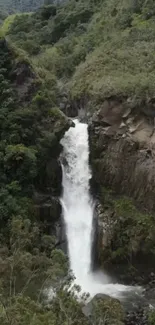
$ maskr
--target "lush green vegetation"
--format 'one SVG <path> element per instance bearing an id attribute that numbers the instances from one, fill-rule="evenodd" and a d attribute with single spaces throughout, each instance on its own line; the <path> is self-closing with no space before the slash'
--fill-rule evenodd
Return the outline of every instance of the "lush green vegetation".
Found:
<path id="1" fill-rule="evenodd" d="M 1 291 L 0 302 L 0 321 L 2 325 L 39 325 L 43 324 L 56 325 L 77 325 L 82 323 L 87 325 L 88 321 L 81 311 L 82 304 L 76 300 L 78 288 L 72 291 L 68 291 L 71 281 L 68 277 L 68 264 L 66 258 L 61 251 L 55 249 L 55 239 L 48 236 L 45 231 L 45 225 L 38 220 L 33 198 L 35 192 L 42 192 L 46 194 L 59 195 L 59 186 L 54 167 L 47 168 L 52 158 L 55 164 L 60 151 L 59 141 L 65 131 L 69 126 L 66 118 L 57 107 L 61 101 L 61 97 L 64 93 L 68 101 L 83 101 L 87 103 L 91 100 L 91 106 L 96 107 L 106 98 L 111 97 L 128 98 L 133 106 L 154 99 L 155 79 L 155 43 L 154 39 L 155 27 L 155 5 L 153 0 L 91 0 L 81 1 L 70 0 L 62 4 L 46 6 L 33 13 L 17 14 L 8 17 L 4 22 L 0 31 L 0 191 L 0 270 L 1 276 L 0 287 Z M 108 249 L 108 255 L 113 263 L 120 261 L 131 262 L 137 253 L 147 254 L 148 250 L 154 255 L 153 246 L 155 235 L 154 220 L 153 216 L 140 213 L 126 198 L 118 200 L 112 200 L 112 207 L 117 223 L 113 237 L 112 249 Z M 46 289 L 53 286 L 54 294 L 52 301 L 46 301 Z M 105 312 L 100 306 L 95 309 L 100 314 L 94 315 L 97 325 Z M 2 14 L 0 19 L 4 20 L 6 14 Z M 2 37 L 7 37 L 7 43 Z"/>
<path id="2" fill-rule="evenodd" d="M 39 67 L 49 71 L 59 80 L 65 80 L 65 87 L 69 93 L 69 98 L 76 100 L 82 98 L 91 99 L 93 105 L 100 103 L 104 98 L 115 96 L 129 98 L 133 105 L 137 105 L 143 101 L 147 101 L 154 97 L 155 80 L 154 77 L 154 55 L 155 45 L 154 41 L 155 19 L 155 3 L 151 0 L 128 0 L 80 1 L 71 0 L 62 5 L 55 6 L 53 5 L 45 7 L 32 15 L 24 16 L 17 16 L 7 33 L 12 41 L 19 47 L 25 50 L 33 59 L 34 64 Z"/>
<path id="3" fill-rule="evenodd" d="M 68 291 L 71 281 L 68 277 L 68 262 L 62 251 L 56 249 L 56 239 L 48 235 L 46 231 L 46 219 L 41 223 L 37 216 L 37 212 L 32 198 L 37 191 L 50 194 L 59 195 L 59 188 L 57 188 L 56 175 L 52 176 L 54 170 L 51 164 L 51 172 L 50 184 L 46 183 L 47 175 L 47 163 L 51 160 L 55 162 L 60 151 L 59 140 L 68 128 L 68 119 L 55 107 L 56 95 L 52 93 L 55 88 L 55 81 L 52 88 L 48 92 L 47 80 L 42 80 L 34 71 L 27 57 L 7 43 L 2 37 L 0 43 L 0 176 L 0 283 L 0 323 L 4 325 L 17 324 L 21 325 L 36 324 L 62 324 L 62 319 L 67 323 L 72 310 L 73 320 L 72 324 L 78 324 L 77 316 L 81 310 L 81 306 L 75 299 L 77 289 L 69 293 Z M 46 289 L 53 288 L 54 296 L 52 302 L 47 301 Z"/>
<path id="4" fill-rule="evenodd" d="M 41 234 L 37 225 L 19 216 L 12 219 L 9 225 L 9 242 L 7 246 L 5 238 L 2 246 L 0 246 L 1 257 L 0 262 L 0 272 L 1 278 L 0 287 L 1 291 L 0 304 L 0 320 L 2 325 L 8 325 L 13 324 L 26 325 L 30 324 L 34 325 L 43 324 L 55 325 L 68 324 L 78 325 L 82 322 L 87 325 L 85 318 L 81 311 L 82 302 L 78 303 L 76 298 L 80 289 L 76 288 L 70 292 L 69 289 L 71 282 L 71 277 L 67 276 L 68 268 L 68 264 L 66 259 L 62 252 L 54 248 L 54 239 L 49 236 Z M 49 297 L 47 301 L 47 289 Z M 86 298 L 83 296 L 82 301 Z M 50 286 L 52 291 L 49 291 Z"/>
<path id="5" fill-rule="evenodd" d="M 124 323 L 124 312 L 122 307 L 117 299 L 108 298 L 104 300 L 103 299 L 99 297 L 95 297 L 92 301 L 93 308 L 92 313 L 92 324 L 96 324 L 98 325 L 103 323 L 105 325 L 123 325 Z M 110 314 L 109 312 L 110 310 Z"/>
<path id="6" fill-rule="evenodd" d="M 139 276 L 143 277 L 146 271 L 151 270 L 155 262 L 155 215 L 146 212 L 142 212 L 136 207 L 134 202 L 130 199 L 126 197 L 120 196 L 117 197 L 113 192 L 106 189 L 102 188 L 100 195 L 101 201 L 103 204 L 105 214 L 102 219 L 107 218 L 107 222 L 109 226 L 108 235 L 108 239 L 107 243 L 105 247 L 101 247 L 100 252 L 100 259 L 104 266 L 108 268 L 112 267 L 118 269 L 123 265 L 125 266 L 124 271 L 125 273 L 127 269 L 126 280 L 128 276 L 129 277 Z M 143 270 L 141 269 L 143 264 Z M 140 267 L 140 273 L 138 272 Z M 147 265 L 147 268 L 144 266 Z"/>
<path id="7" fill-rule="evenodd" d="M 150 311 L 149 320 L 149 325 L 154 325 L 155 323 L 155 313 L 153 310 L 151 313 Z"/>

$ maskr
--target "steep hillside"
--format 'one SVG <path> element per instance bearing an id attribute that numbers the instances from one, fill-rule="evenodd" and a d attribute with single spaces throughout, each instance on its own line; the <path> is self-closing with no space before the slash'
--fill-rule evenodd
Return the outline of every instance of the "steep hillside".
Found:
<path id="1" fill-rule="evenodd" d="M 44 68 L 54 74 L 59 81 L 65 80 L 65 84 L 71 100 L 84 100 L 86 103 L 91 98 L 91 106 L 97 105 L 107 98 L 114 96 L 128 99 L 130 106 L 137 106 L 142 103 L 148 103 L 154 96 L 154 53 L 155 7 L 154 1 L 150 0 L 147 1 L 129 0 L 94 1 L 88 0 L 84 2 L 71 0 L 65 5 L 47 7 L 30 16 L 20 17 L 15 18 L 13 23 L 10 27 L 8 34 L 11 40 L 26 51 L 33 56 L 34 63 L 38 66 Z"/>
<path id="2" fill-rule="evenodd" d="M 64 4 L 46 6 L 31 14 L 15 16 L 12 20 L 6 20 L 3 27 L 3 31 L 11 42 L 26 52 L 33 65 L 35 70 L 41 77 L 45 76 L 48 81 L 48 89 L 53 89 L 52 93 L 58 106 L 68 114 L 73 116 L 77 114 L 77 109 L 81 107 L 91 115 L 100 108 L 99 114 L 94 116 L 90 135 L 93 147 L 91 153 L 94 170 L 94 177 L 101 186 L 109 186 L 116 191 L 121 181 L 122 186 L 119 190 L 120 194 L 125 193 L 140 202 L 144 201 L 145 192 L 148 198 L 143 206 L 150 211 L 154 210 L 153 195 L 153 180 L 149 186 L 149 191 L 144 191 L 144 185 L 140 189 L 135 183 L 137 178 L 132 176 L 128 182 L 124 163 L 118 168 L 120 149 L 125 156 L 124 149 L 116 148 L 108 143 L 108 147 L 118 151 L 114 173 L 109 168 L 112 164 L 112 160 L 103 161 L 104 151 L 102 145 L 111 138 L 108 134 L 104 136 L 105 128 L 112 127 L 112 140 L 118 137 L 117 132 L 122 136 L 123 132 L 130 137 L 134 130 L 145 129 L 150 126 L 150 136 L 139 144 L 139 138 L 134 137 L 131 142 L 136 141 L 139 150 L 134 157 L 134 162 L 141 157 L 141 151 L 147 146 L 151 147 L 154 143 L 152 138 L 153 126 L 155 86 L 155 58 L 154 54 L 155 48 L 154 36 L 155 30 L 155 5 L 153 0 L 129 0 L 79 1 L 71 0 Z M 151 175 L 147 173 L 148 160 L 145 169 L 142 165 L 145 179 L 150 180 Z M 107 182 L 102 171 L 106 170 L 107 176 Z M 153 164 L 150 160 L 150 169 L 153 173 Z M 124 127 L 123 131 L 119 130 L 119 126 Z M 141 173 L 137 172 L 136 177 L 140 177 Z M 119 169 L 116 181 L 114 179 Z M 135 176 L 134 170 L 130 173 Z M 126 127 L 126 117 L 128 122 Z M 109 155 L 109 151 L 105 154 Z"/>
<path id="3" fill-rule="evenodd" d="M 69 120 L 55 106 L 55 101 L 46 85 L 46 79 L 42 79 L 37 75 L 27 57 L 21 52 L 7 42 L 4 38 L 0 38 L 0 174 L 0 249 L 1 253 L 0 264 L 1 288 L 0 315 L 0 322 L 5 325 L 11 323 L 12 317 L 15 324 L 24 305 L 27 310 L 26 314 L 33 315 L 33 308 L 37 310 L 40 306 L 36 303 L 47 285 L 55 285 L 68 272 L 68 264 L 66 258 L 61 251 L 56 249 L 60 239 L 56 235 L 55 224 L 60 222 L 60 206 L 57 199 L 61 190 L 61 169 L 57 158 L 61 150 L 59 142 L 64 133 L 70 126 Z M 52 222 L 52 237 L 48 235 L 50 228 Z M 28 324 L 23 320 L 19 319 L 20 324 Z M 41 314 L 47 314 L 43 307 Z M 10 316 L 6 317 L 7 311 Z"/>
<path id="4" fill-rule="evenodd" d="M 60 195 L 61 187 L 61 171 L 59 163 L 57 160 L 61 149 L 59 142 L 64 133 L 70 126 L 70 122 L 56 106 L 56 96 L 52 94 L 55 90 L 55 84 L 53 80 L 53 88 L 48 89 L 48 84 L 49 80 L 45 78 L 43 79 L 35 72 L 27 57 L 24 56 L 23 53 L 9 45 L 3 37 L 0 41 L 1 86 L 0 121 L 1 137 L 0 135 L 1 167 L 1 188 L 2 192 L 7 189 L 9 194 L 8 186 L 14 184 L 16 192 L 14 200 L 18 200 L 18 209 L 20 206 L 20 200 L 18 196 L 19 192 L 21 193 L 21 202 L 23 202 L 23 196 L 29 200 L 33 197 L 36 202 L 37 214 L 40 219 L 40 208 L 44 215 L 43 222 L 49 223 L 51 207 L 55 212 L 55 218 L 60 216 L 58 203 L 55 198 Z M 5 222 L 8 221 L 10 210 L 1 215 L 1 222 L 5 227 Z M 4 203 L 2 200 L 2 208 Z M 15 204 L 12 208 L 16 208 Z"/>

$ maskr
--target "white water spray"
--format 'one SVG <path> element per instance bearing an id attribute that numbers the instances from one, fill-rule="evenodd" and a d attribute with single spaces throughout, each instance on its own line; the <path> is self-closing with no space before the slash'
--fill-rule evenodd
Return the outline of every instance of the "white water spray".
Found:
<path id="1" fill-rule="evenodd" d="M 82 291 L 89 292 L 91 296 L 93 296 L 98 293 L 104 293 L 115 297 L 119 296 L 121 292 L 133 290 L 132 287 L 116 284 L 111 284 L 107 276 L 103 274 L 93 274 L 91 271 L 91 251 L 93 238 L 92 237 L 93 216 L 94 210 L 92 201 L 89 190 L 89 181 L 91 177 L 91 172 L 89 166 L 89 153 L 88 136 L 87 125 L 81 123 L 77 120 L 74 120 L 75 128 L 70 128 L 61 141 L 63 148 L 63 157 L 62 161 L 63 177 L 63 194 L 61 199 L 63 210 L 63 214 L 66 228 L 70 266 L 76 278 L 76 283 L 81 286 Z"/>

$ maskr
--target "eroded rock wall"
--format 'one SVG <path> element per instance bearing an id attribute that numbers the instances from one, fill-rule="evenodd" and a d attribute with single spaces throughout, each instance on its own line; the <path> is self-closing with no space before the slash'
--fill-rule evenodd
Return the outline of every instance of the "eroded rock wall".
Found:
<path id="1" fill-rule="evenodd" d="M 125 273 L 123 278 L 129 282 L 133 281 L 136 273 L 136 281 L 138 276 L 143 281 L 147 274 L 148 279 L 155 265 L 155 216 L 155 147 L 155 135 L 153 113 L 153 106 L 152 111 L 141 109 L 130 108 L 127 103 L 115 100 L 110 100 L 104 102 L 102 107 L 93 115 L 89 125 L 90 153 L 90 162 L 92 167 L 94 192 L 97 197 L 98 201 L 97 207 L 99 235 L 98 242 L 98 248 L 100 263 L 104 266 L 114 270 L 118 269 L 118 274 Z"/>
<path id="2" fill-rule="evenodd" d="M 155 208 L 155 136 L 153 118 L 146 116 L 140 112 L 132 111 L 128 108 L 124 109 L 123 104 L 113 101 L 109 102 L 105 102 L 102 108 L 96 113 L 95 113 L 89 126 L 90 146 L 90 156 L 93 172 L 94 179 L 97 184 L 108 187 L 120 194 L 127 195 L 135 200 L 142 207 L 152 212 Z"/>

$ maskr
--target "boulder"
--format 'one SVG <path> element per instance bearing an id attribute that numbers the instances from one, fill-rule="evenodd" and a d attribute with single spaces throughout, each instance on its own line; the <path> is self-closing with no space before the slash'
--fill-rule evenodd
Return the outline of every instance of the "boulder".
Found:
<path id="1" fill-rule="evenodd" d="M 113 325 L 123 325 L 124 323 L 124 313 L 123 308 L 120 303 L 119 300 L 115 299 L 103 294 L 97 294 L 84 308 L 83 306 L 83 311 L 84 315 L 88 317 L 90 324 L 96 325 L 100 324 Z"/>

